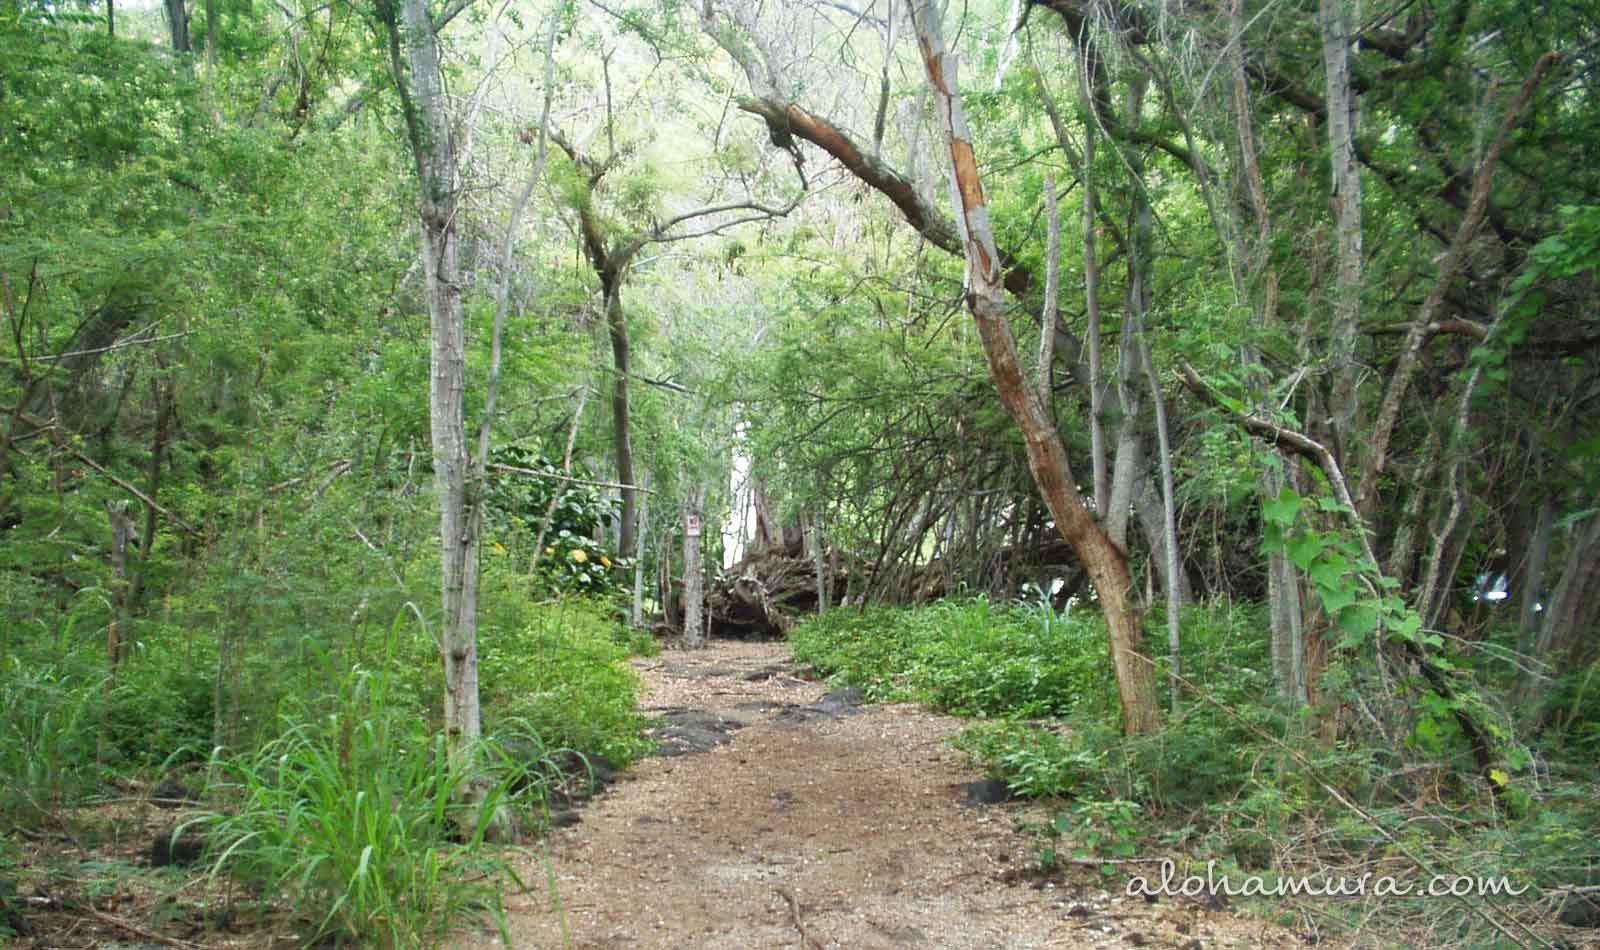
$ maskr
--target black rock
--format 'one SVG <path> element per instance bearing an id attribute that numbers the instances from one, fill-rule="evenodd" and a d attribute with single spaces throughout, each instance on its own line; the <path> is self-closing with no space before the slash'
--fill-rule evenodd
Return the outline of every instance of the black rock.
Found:
<path id="1" fill-rule="evenodd" d="M 1560 922 L 1568 926 L 1584 928 L 1600 928 L 1600 894 L 1590 893 L 1569 893 L 1564 900 L 1559 915 Z"/>
<path id="2" fill-rule="evenodd" d="M 1006 781 L 1001 779 L 989 778 L 981 780 L 963 783 L 959 786 L 965 794 L 965 802 L 969 805 L 994 805 L 1013 800 L 1018 797 Z"/>
<path id="3" fill-rule="evenodd" d="M 165 867 L 169 866 L 188 867 L 199 862 L 205 850 L 205 841 L 198 829 L 191 825 L 170 827 L 158 834 L 152 842 L 149 851 L 151 867 Z"/>
<path id="4" fill-rule="evenodd" d="M 733 732 L 748 724 L 736 718 L 698 710 L 679 709 L 665 712 L 658 726 L 648 730 L 646 734 L 657 741 L 659 755 L 668 757 L 707 752 L 716 746 L 730 741 Z"/>
<path id="5" fill-rule="evenodd" d="M 857 714 L 866 701 L 865 692 L 859 687 L 851 686 L 828 691 L 817 704 L 817 708 L 825 712 L 837 715 Z"/>
<path id="6" fill-rule="evenodd" d="M 152 792 L 151 801 L 159 807 L 170 809 L 177 808 L 198 803 L 198 798 L 194 792 L 175 777 L 169 776 L 161 781 Z"/>

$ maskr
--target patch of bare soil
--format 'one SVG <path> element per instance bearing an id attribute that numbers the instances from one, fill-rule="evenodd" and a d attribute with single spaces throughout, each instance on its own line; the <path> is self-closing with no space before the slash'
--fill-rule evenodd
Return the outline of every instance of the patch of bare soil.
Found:
<path id="1" fill-rule="evenodd" d="M 289 931 L 286 910 L 249 899 L 208 874 L 197 836 L 185 827 L 199 812 L 184 786 L 166 781 L 152 789 L 126 781 L 111 791 L 123 793 L 64 813 L 64 820 L 40 829 L 19 830 L 20 849 L 13 867 L 1 869 L 15 875 L 13 896 L 22 915 L 7 922 L 19 931 L 9 946 L 42 950 L 89 948 L 96 950 L 148 950 L 158 947 L 210 950 L 273 946 L 273 933 Z M 293 937 L 277 940 L 277 946 L 295 946 Z"/>
<path id="2" fill-rule="evenodd" d="M 1182 947 L 1290 947 L 1304 942 L 1286 929 L 1186 901 L 1130 899 L 1087 869 L 1082 878 L 1041 881 L 1021 870 L 1036 861 L 1034 848 L 1013 821 L 1025 804 L 978 807 L 967 804 L 974 775 L 946 741 L 961 723 L 909 705 L 859 706 L 859 698 L 806 679 L 782 643 L 752 644 L 718 641 L 706 652 L 672 652 L 636 663 L 648 687 L 640 703 L 650 714 L 668 716 L 658 733 L 674 755 L 647 759 L 583 811 L 580 822 L 547 838 L 548 860 L 536 848 L 523 863 L 529 894 L 507 896 L 512 935 L 518 947 L 637 948 L 847 948 L 851 950 L 925 948 Z M 462 937 L 459 947 L 499 947 L 496 936 Z"/>

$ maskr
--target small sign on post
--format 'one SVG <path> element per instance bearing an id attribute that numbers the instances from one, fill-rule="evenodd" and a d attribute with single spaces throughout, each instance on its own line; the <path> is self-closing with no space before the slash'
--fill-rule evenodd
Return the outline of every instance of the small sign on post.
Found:
<path id="1" fill-rule="evenodd" d="M 685 516 L 685 526 L 686 534 L 691 537 L 697 537 L 701 535 L 702 531 L 700 518 L 698 514 L 688 512 Z"/>

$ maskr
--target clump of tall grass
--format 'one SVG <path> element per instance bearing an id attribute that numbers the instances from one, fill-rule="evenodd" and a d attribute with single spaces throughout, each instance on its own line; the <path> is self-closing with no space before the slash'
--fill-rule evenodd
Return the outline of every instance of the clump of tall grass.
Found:
<path id="1" fill-rule="evenodd" d="M 358 670 L 344 691 L 337 712 L 316 717 L 293 713 L 282 716 L 280 736 L 248 754 L 213 761 L 220 783 L 211 789 L 232 810 L 205 820 L 213 868 L 294 905 L 312 929 L 311 939 L 350 940 L 381 947 L 437 946 L 455 925 L 488 912 L 503 924 L 499 895 L 504 880 L 522 886 L 510 864 L 486 845 L 510 814 L 527 817 L 540 807 L 552 757 L 539 752 L 531 762 L 495 752 L 500 743 L 486 742 L 452 757 L 443 738 L 409 717 L 389 713 L 384 674 Z M 538 748 L 536 737 L 518 736 L 518 748 Z"/>
<path id="2" fill-rule="evenodd" d="M 96 758 L 103 680 L 51 664 L 31 667 L 13 655 L 0 668 L 0 685 L 4 686 L 5 701 L 0 712 L 0 811 L 0 819 L 22 824 L 35 824 L 58 807 L 72 802 L 95 784 L 99 774 Z"/>

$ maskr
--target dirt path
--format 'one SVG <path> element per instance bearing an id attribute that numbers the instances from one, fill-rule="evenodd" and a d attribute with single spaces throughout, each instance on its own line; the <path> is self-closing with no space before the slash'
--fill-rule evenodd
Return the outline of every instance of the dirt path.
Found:
<path id="1" fill-rule="evenodd" d="M 1030 882 L 1015 870 L 1034 861 L 1031 845 L 1014 827 L 1018 805 L 980 807 L 967 804 L 963 783 L 977 779 L 946 741 L 960 722 L 906 705 L 854 707 L 836 694 L 824 702 L 825 685 L 800 679 L 784 644 L 715 643 L 710 650 L 635 661 L 647 685 L 640 706 L 678 722 L 665 731 L 669 748 L 726 739 L 708 752 L 647 759 L 583 811 L 580 824 L 553 833 L 547 844 L 573 948 L 781 948 L 863 950 L 876 948 L 1261 947 L 1302 945 L 1290 932 L 1184 901 L 1145 902 L 1087 884 Z M 547 893 L 543 861 L 532 856 L 521 869 L 533 890 L 507 898 L 517 947 L 562 947 L 562 913 Z M 493 948 L 499 940 L 480 936 L 459 946 Z"/>

